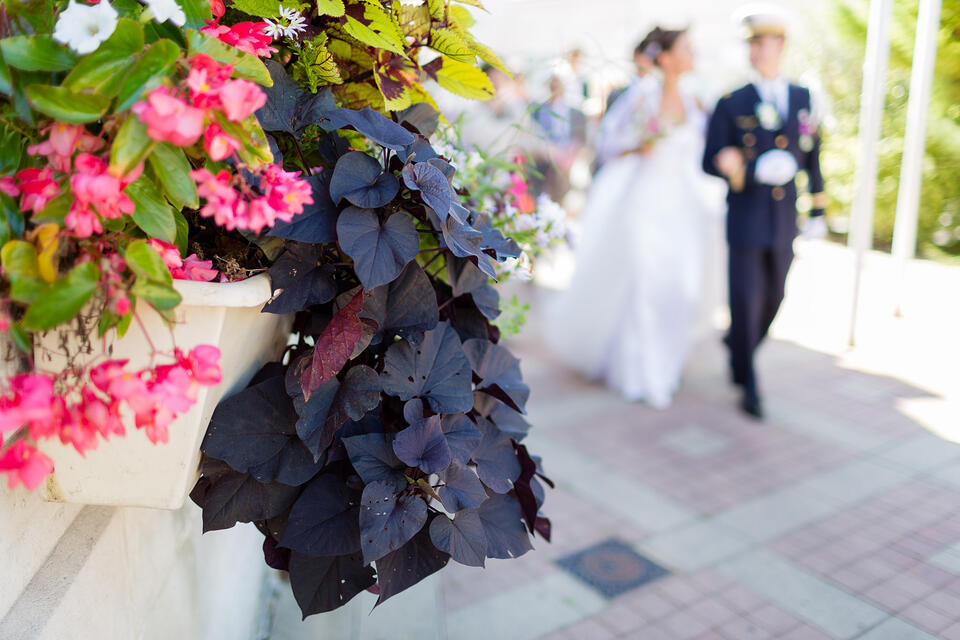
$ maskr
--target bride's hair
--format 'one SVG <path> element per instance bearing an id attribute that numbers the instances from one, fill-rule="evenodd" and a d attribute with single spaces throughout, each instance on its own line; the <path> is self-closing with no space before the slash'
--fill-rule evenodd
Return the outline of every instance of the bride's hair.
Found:
<path id="1" fill-rule="evenodd" d="M 658 57 L 660 53 L 670 51 L 680 36 L 686 33 L 687 29 L 669 30 L 656 26 L 641 42 L 637 49 L 652 60 L 659 66 Z"/>

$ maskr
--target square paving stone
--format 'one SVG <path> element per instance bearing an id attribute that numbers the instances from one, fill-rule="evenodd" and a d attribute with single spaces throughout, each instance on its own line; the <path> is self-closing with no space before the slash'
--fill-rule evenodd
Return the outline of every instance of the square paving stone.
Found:
<path id="1" fill-rule="evenodd" d="M 669 571 L 633 550 L 629 545 L 619 540 L 611 539 L 556 560 L 556 563 L 581 581 L 592 587 L 608 598 L 613 598 L 644 585 L 663 576 L 668 575 Z"/>

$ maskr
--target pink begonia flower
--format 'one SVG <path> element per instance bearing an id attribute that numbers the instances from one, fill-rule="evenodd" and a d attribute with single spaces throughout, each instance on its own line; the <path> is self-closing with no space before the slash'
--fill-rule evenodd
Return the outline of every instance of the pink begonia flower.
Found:
<path id="1" fill-rule="evenodd" d="M 96 449 L 98 444 L 98 427 L 87 420 L 83 411 L 84 403 L 80 403 L 69 408 L 64 414 L 59 422 L 59 440 L 65 445 L 72 445 L 79 454 L 85 457 L 85 451 Z"/>
<path id="2" fill-rule="evenodd" d="M 246 220 L 241 228 L 246 228 L 258 234 L 265 227 L 272 227 L 276 220 L 278 212 L 271 207 L 268 197 L 259 197 L 250 201 L 248 206 Z"/>
<path id="3" fill-rule="evenodd" d="M 232 155 L 236 150 L 240 148 L 240 144 L 236 139 L 224 132 L 219 123 L 211 123 L 207 128 L 204 134 L 204 147 L 211 160 L 218 161 L 225 159 Z"/>
<path id="4" fill-rule="evenodd" d="M 212 268 L 212 260 L 200 260 L 196 254 L 190 254 L 183 262 L 183 268 L 171 271 L 173 277 L 177 279 L 208 282 L 216 278 L 220 271 Z"/>
<path id="5" fill-rule="evenodd" d="M 125 293 L 121 293 L 113 298 L 113 313 L 119 316 L 123 316 L 131 311 L 132 307 L 129 297 Z"/>
<path id="6" fill-rule="evenodd" d="M 269 199 L 271 205 L 278 213 L 277 217 L 285 222 L 290 222 L 294 216 L 303 212 L 304 204 L 313 204 L 312 189 L 309 183 L 299 178 L 300 172 L 286 172 L 278 165 L 270 165 L 264 171 L 261 187 Z"/>
<path id="7" fill-rule="evenodd" d="M 266 103 L 266 94 L 255 83 L 241 79 L 235 79 L 228 82 L 219 91 L 223 111 L 230 121 L 239 122 L 247 118 Z"/>
<path id="8" fill-rule="evenodd" d="M 71 177 L 70 182 L 75 198 L 65 219 L 65 226 L 79 237 L 83 238 L 102 233 L 103 228 L 97 216 L 110 219 L 121 217 L 125 214 L 132 214 L 136 208 L 133 202 L 122 190 L 142 172 L 142 165 L 123 178 L 119 178 L 110 174 L 106 160 L 86 153 L 82 153 L 77 156 L 75 164 L 75 172 Z"/>
<path id="9" fill-rule="evenodd" d="M 125 429 L 119 411 L 119 403 L 106 403 L 89 387 L 85 386 L 82 391 L 82 415 L 87 424 L 95 426 L 102 437 L 106 439 L 111 435 L 125 436 Z"/>
<path id="10" fill-rule="evenodd" d="M 0 314 L 0 332 L 5 332 L 9 330 L 9 317 L 4 314 Z"/>
<path id="11" fill-rule="evenodd" d="M 30 210 L 34 213 L 39 213 L 48 203 L 52 199 L 59 194 L 59 185 L 52 177 L 52 171 L 49 167 L 44 169 L 30 168 L 19 170 L 15 175 L 18 182 L 17 186 L 21 192 L 22 196 L 20 206 L 22 211 Z"/>
<path id="12" fill-rule="evenodd" d="M 217 20 L 207 21 L 207 26 L 202 28 L 200 32 L 216 37 L 222 41 L 233 46 L 242 51 L 261 57 L 269 57 L 277 50 L 269 46 L 273 39 L 263 31 L 269 26 L 267 22 L 243 22 L 230 26 L 220 25 Z"/>
<path id="13" fill-rule="evenodd" d="M 22 374 L 10 377 L 8 382 L 12 395 L 0 397 L 0 434 L 13 430 L 32 423 L 45 423 L 50 421 L 53 416 L 54 388 L 52 379 L 42 374 Z"/>
<path id="14" fill-rule="evenodd" d="M 217 18 L 223 17 L 225 13 L 225 5 L 223 0 L 209 0 L 209 4 L 211 9 L 212 14 Z"/>
<path id="15" fill-rule="evenodd" d="M 148 246 L 158 253 L 165 264 L 171 270 L 182 267 L 183 263 L 178 247 L 176 245 L 154 238 L 148 240 Z"/>
<path id="16" fill-rule="evenodd" d="M 0 472 L 8 473 L 8 485 L 11 490 L 22 482 L 28 490 L 35 490 L 53 470 L 54 466 L 51 459 L 28 444 L 23 440 L 19 440 L 9 447 L 0 457 Z"/>
<path id="17" fill-rule="evenodd" d="M 15 178 L 12 176 L 2 176 L 0 179 L 0 191 L 11 197 L 15 198 L 20 195 L 20 190 L 17 188 Z"/>
<path id="18" fill-rule="evenodd" d="M 190 98 L 193 106 L 200 108 L 219 108 L 221 104 L 219 91 L 232 75 L 233 68 L 230 64 L 221 65 L 205 54 L 198 54 L 190 62 L 191 66 L 186 83 L 190 91 Z"/>
<path id="19" fill-rule="evenodd" d="M 212 217 L 215 223 L 229 231 L 238 228 L 248 228 L 243 224 L 246 214 L 246 202 L 241 199 L 239 194 L 231 185 L 232 177 L 226 169 L 222 169 L 215 175 L 206 169 L 201 168 L 192 171 L 191 176 L 197 183 L 198 196 L 207 200 L 199 212 L 204 217 Z"/>
<path id="20" fill-rule="evenodd" d="M 98 217 L 94 211 L 87 205 L 79 201 L 74 201 L 69 210 L 65 218 L 65 226 L 79 238 L 86 238 L 96 234 L 102 234 L 104 230 Z"/>
<path id="21" fill-rule="evenodd" d="M 189 105 L 181 99 L 171 94 L 169 88 L 160 85 L 147 95 L 147 100 L 135 103 L 130 109 L 147 125 L 147 133 L 153 140 L 166 141 L 178 146 L 185 147 L 194 144 L 202 135 L 205 116 L 205 111 Z"/>
<path id="22" fill-rule="evenodd" d="M 187 369 L 198 384 L 209 386 L 219 384 L 222 380 L 221 368 L 218 363 L 222 353 L 217 347 L 210 345 L 197 345 L 185 357 L 179 350 L 176 355 L 182 366 Z"/>
<path id="23" fill-rule="evenodd" d="M 99 150 L 103 145 L 103 140 L 88 133 L 83 125 L 72 125 L 60 122 L 55 122 L 41 131 L 48 134 L 48 139 L 38 144 L 29 146 L 27 150 L 28 154 L 45 156 L 53 169 L 60 172 L 67 173 L 71 170 L 71 159 L 76 149 L 87 152 Z"/>

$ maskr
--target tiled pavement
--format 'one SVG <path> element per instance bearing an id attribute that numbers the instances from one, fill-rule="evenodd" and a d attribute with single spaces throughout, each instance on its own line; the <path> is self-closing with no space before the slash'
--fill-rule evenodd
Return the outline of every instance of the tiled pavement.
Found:
<path id="1" fill-rule="evenodd" d="M 798 260 L 789 282 L 788 301 L 760 358 L 769 416 L 763 424 L 746 419 L 734 409 L 736 397 L 726 382 L 724 354 L 715 335 L 696 347 L 675 404 L 665 412 L 630 403 L 562 368 L 537 339 L 537 320 L 512 344 L 533 392 L 528 408 L 533 428 L 527 442 L 558 487 L 549 493 L 544 511 L 553 521 L 554 540 L 513 561 L 491 560 L 483 570 L 452 564 L 395 610 L 354 613 L 352 632 L 319 619 L 310 637 L 518 640 L 673 640 L 960 639 L 960 444 L 959 377 L 951 371 L 960 360 L 960 306 L 945 297 L 916 299 L 906 320 L 890 320 L 881 279 L 889 265 L 879 257 L 870 258 L 860 343 L 854 352 L 844 351 L 847 280 L 840 276 L 850 256 L 839 248 L 817 245 Z M 554 560 L 611 538 L 620 539 L 672 573 L 610 600 L 560 568 Z M 911 272 L 924 283 L 960 288 L 960 269 Z M 306 635 L 274 633 L 275 640 Z"/>

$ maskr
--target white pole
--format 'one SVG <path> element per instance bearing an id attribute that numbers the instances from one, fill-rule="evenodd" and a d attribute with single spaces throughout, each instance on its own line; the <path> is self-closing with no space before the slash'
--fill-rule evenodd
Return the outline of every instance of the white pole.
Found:
<path id="1" fill-rule="evenodd" d="M 878 167 L 877 145 L 881 132 L 882 118 L 886 88 L 886 74 L 889 55 L 889 41 L 892 10 L 892 0 L 871 0 L 863 73 L 862 100 L 858 132 L 859 142 L 858 158 L 855 177 L 855 192 L 852 208 L 851 230 L 848 239 L 848 245 L 854 250 L 855 258 L 854 286 L 849 337 L 849 343 L 852 347 L 854 342 L 864 254 L 872 247 L 873 224 Z"/>
<path id="2" fill-rule="evenodd" d="M 925 150 L 927 116 L 936 59 L 942 0 L 920 0 L 906 121 L 906 127 L 897 202 L 892 251 L 896 269 L 895 294 L 896 314 L 900 315 L 902 310 L 907 262 L 915 256 L 919 206 L 921 194 L 923 162 Z"/>

